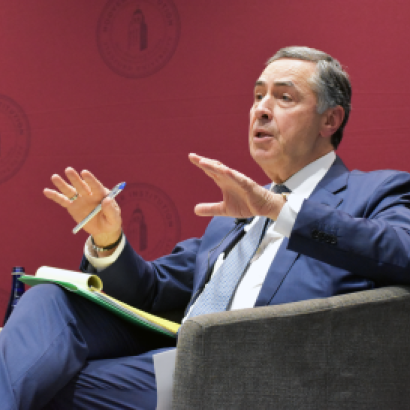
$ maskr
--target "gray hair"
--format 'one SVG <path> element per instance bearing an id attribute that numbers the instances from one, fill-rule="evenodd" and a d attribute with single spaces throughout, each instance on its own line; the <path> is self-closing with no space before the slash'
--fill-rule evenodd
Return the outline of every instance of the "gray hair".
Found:
<path id="1" fill-rule="evenodd" d="M 317 111 L 320 115 L 328 109 L 340 105 L 344 110 L 344 118 L 342 123 L 338 130 L 332 135 L 331 142 L 336 150 L 342 138 L 344 128 L 348 120 L 351 108 L 351 94 L 352 94 L 350 81 L 348 75 L 344 70 L 338 60 L 323 52 L 312 48 L 297 46 L 293 46 L 280 49 L 276 54 L 267 61 L 267 65 L 277 60 L 285 58 L 303 60 L 315 62 L 317 67 L 315 74 L 309 80 L 313 90 L 316 94 L 318 99 Z"/>

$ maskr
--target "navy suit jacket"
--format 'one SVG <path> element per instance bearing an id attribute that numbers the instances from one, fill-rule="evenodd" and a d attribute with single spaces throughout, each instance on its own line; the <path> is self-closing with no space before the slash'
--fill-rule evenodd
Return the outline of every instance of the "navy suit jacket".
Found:
<path id="1" fill-rule="evenodd" d="M 298 215 L 290 237 L 284 239 L 268 272 L 255 306 L 264 306 L 316 298 L 320 298 L 394 284 L 410 284 L 410 175 L 404 172 L 392 171 L 376 171 L 368 173 L 357 171 L 349 172 L 339 157 L 308 199 L 304 202 Z M 245 223 L 236 223 L 234 218 L 214 217 L 208 226 L 202 238 L 190 239 L 177 244 L 172 253 L 151 262 L 143 260 L 128 243 L 117 261 L 99 274 L 103 281 L 106 292 L 132 305 L 148 311 L 157 312 L 188 307 L 199 295 L 219 254 L 233 246 L 242 237 Z M 85 271 L 93 271 L 84 257 L 81 268 Z"/>

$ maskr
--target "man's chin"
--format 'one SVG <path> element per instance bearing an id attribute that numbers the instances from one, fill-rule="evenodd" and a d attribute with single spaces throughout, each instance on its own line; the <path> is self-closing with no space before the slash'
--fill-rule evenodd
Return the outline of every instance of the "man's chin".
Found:
<path id="1" fill-rule="evenodd" d="M 272 164 L 277 161 L 277 153 L 269 151 L 258 149 L 252 148 L 250 149 L 250 153 L 255 162 L 262 166 L 262 164 L 266 164 L 267 163 Z"/>

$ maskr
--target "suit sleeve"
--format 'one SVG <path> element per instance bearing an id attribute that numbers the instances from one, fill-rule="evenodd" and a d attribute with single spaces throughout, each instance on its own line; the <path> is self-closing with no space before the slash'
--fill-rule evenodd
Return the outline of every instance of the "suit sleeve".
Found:
<path id="1" fill-rule="evenodd" d="M 146 311 L 157 312 L 175 309 L 185 308 L 190 299 L 192 290 L 193 274 L 196 262 L 196 256 L 201 240 L 196 238 L 178 243 L 171 254 L 150 262 L 146 261 L 132 249 L 128 241 L 119 258 L 111 265 L 98 273 L 103 282 L 105 292 L 110 295 L 121 300 L 126 303 Z M 94 269 L 84 256 L 80 268 L 83 272 L 93 272 Z"/>
<path id="2" fill-rule="evenodd" d="M 362 190 L 359 183 L 355 192 L 350 193 L 338 209 L 309 200 L 305 200 L 298 215 L 289 240 L 288 249 L 345 270 L 374 281 L 377 285 L 396 284 L 410 284 L 410 176 L 405 173 L 395 173 L 385 178 L 369 196 L 367 200 L 360 197 L 366 190 L 364 186 L 366 181 L 363 177 Z M 355 206 L 351 205 L 356 196 Z"/>

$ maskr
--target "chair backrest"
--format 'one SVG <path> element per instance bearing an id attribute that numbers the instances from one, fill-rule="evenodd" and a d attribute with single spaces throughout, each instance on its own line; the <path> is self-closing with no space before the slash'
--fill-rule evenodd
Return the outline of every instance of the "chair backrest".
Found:
<path id="1" fill-rule="evenodd" d="M 320 409 L 348 410 L 355 409 L 402 409 L 410 407 L 410 365 L 410 289 L 403 287 L 389 287 L 322 299 L 200 316 L 184 323 L 179 334 L 174 387 L 173 409 L 258 408 L 315 410 Z"/>

